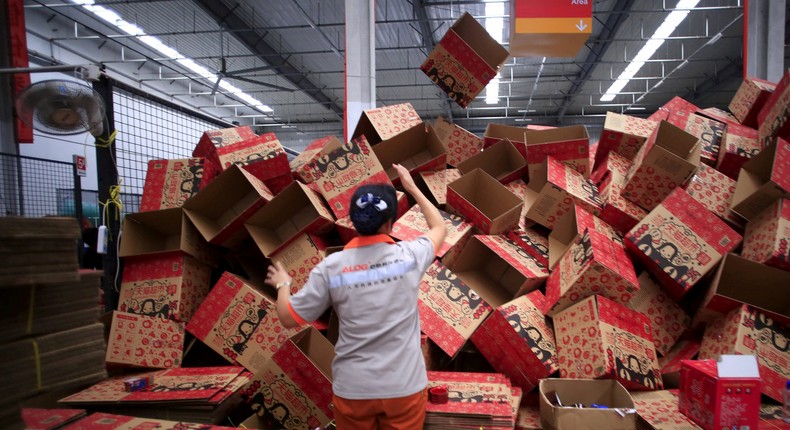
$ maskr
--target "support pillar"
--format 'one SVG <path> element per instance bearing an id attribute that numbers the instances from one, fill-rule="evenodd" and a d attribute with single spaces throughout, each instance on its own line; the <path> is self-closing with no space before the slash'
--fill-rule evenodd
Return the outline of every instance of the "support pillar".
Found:
<path id="1" fill-rule="evenodd" d="M 774 82 L 778 82 L 782 75 L 784 64 L 784 42 L 786 9 L 787 5 L 786 0 L 748 0 L 745 5 L 746 11 L 746 16 L 744 36 L 745 40 L 744 67 L 746 76 L 759 78 Z"/>
<path id="2" fill-rule="evenodd" d="M 345 142 L 349 140 L 363 111 L 376 107 L 375 61 L 375 0 L 345 0 L 345 98 L 344 121 L 344 136 Z"/>

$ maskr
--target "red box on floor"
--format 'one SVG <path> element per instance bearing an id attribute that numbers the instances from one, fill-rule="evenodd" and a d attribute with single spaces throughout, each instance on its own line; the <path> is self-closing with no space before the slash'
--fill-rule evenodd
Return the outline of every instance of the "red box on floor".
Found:
<path id="1" fill-rule="evenodd" d="M 204 169 L 205 159 L 201 158 L 189 158 L 185 159 L 163 160 L 149 160 L 143 191 L 140 203 L 140 212 L 171 208 L 181 207 L 185 201 L 198 192 L 201 188 L 212 180 L 207 174 L 211 175 L 211 169 Z"/>
<path id="2" fill-rule="evenodd" d="M 669 122 L 685 130 L 685 131 L 698 138 L 701 144 L 700 153 L 700 161 L 706 165 L 715 166 L 718 160 L 721 146 L 722 137 L 726 127 L 725 123 L 696 113 L 692 113 L 686 116 L 678 116 L 674 117 L 670 116 Z"/>
<path id="3" fill-rule="evenodd" d="M 218 168 L 222 165 L 217 150 L 222 147 L 246 140 L 255 138 L 257 136 L 248 125 L 242 127 L 235 127 L 223 129 L 209 130 L 204 132 L 193 151 L 192 156 L 205 158 Z"/>
<path id="4" fill-rule="evenodd" d="M 785 270 L 790 272 L 790 199 L 782 198 L 775 202 L 747 224 L 741 254 L 746 259 Z"/>
<path id="5" fill-rule="evenodd" d="M 737 124 L 729 123 L 726 128 L 723 137 L 718 161 L 716 165 L 716 169 L 731 178 L 737 180 L 741 167 L 750 159 L 760 152 L 762 147 L 759 141 L 757 130 Z"/>
<path id="6" fill-rule="evenodd" d="M 728 107 L 741 124 L 750 127 L 756 127 L 758 124 L 758 115 L 765 103 L 776 88 L 776 84 L 762 79 L 751 77 L 746 77 L 735 94 Z"/>
<path id="7" fill-rule="evenodd" d="M 654 121 L 631 116 L 618 114 L 613 112 L 607 112 L 605 120 L 595 156 L 595 161 L 591 169 L 598 169 L 600 164 L 605 160 L 610 152 L 615 152 L 629 161 L 635 157 L 641 147 L 651 135 L 658 123 Z"/>
<path id="8" fill-rule="evenodd" d="M 153 368 L 165 368 L 180 367 L 182 358 L 184 342 L 184 323 L 157 317 L 133 314 L 117 311 L 113 311 L 107 344 L 106 363 Z"/>
<path id="9" fill-rule="evenodd" d="M 419 206 L 415 205 L 403 216 L 399 218 L 394 224 L 392 228 L 391 236 L 396 239 L 401 240 L 412 240 L 424 235 L 429 231 L 427 222 Z M 436 253 L 436 258 L 441 258 L 454 246 L 469 236 L 473 234 L 473 225 L 465 221 L 459 216 L 450 214 L 440 210 L 439 211 L 445 222 L 447 229 L 447 233 L 443 245 Z"/>
<path id="10" fill-rule="evenodd" d="M 639 423 L 636 427 L 641 430 L 700 430 L 692 421 L 678 410 L 678 399 L 676 390 L 659 390 L 661 391 L 643 392 L 634 392 L 630 393 L 633 399 L 635 408 L 637 409 L 639 416 Z"/>
<path id="11" fill-rule="evenodd" d="M 529 128 L 525 127 L 520 127 L 493 123 L 489 123 L 486 127 L 483 139 L 483 148 L 487 148 L 502 140 L 508 139 L 517 148 L 525 159 L 527 154 L 526 152 L 525 135 Z"/>
<path id="12" fill-rule="evenodd" d="M 452 124 L 440 116 L 434 122 L 433 127 L 440 139 L 446 149 L 447 155 L 447 164 L 454 167 L 458 167 L 458 164 L 480 152 L 483 147 L 483 140 L 472 133 L 464 129 L 456 124 Z"/>
<path id="13" fill-rule="evenodd" d="M 653 331 L 653 338 L 657 353 L 663 356 L 667 354 L 680 337 L 690 325 L 691 319 L 681 307 L 671 299 L 655 281 L 649 276 L 647 272 L 643 272 L 638 278 L 639 290 L 625 306 L 645 315 L 651 320 Z"/>

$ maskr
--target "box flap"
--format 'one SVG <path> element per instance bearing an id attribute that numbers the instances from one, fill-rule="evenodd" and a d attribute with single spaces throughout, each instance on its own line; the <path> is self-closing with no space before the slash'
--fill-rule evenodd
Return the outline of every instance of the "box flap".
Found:
<path id="1" fill-rule="evenodd" d="M 514 179 L 523 175 L 527 165 L 526 161 L 513 143 L 507 139 L 503 139 L 479 153 L 458 164 L 458 169 L 464 174 L 468 173 L 477 168 L 479 168 L 498 180 L 502 181 Z"/>
<path id="2" fill-rule="evenodd" d="M 453 25 L 450 29 L 454 31 L 494 70 L 498 69 L 501 64 L 505 62 L 509 55 L 508 51 L 492 37 L 478 21 L 468 13 L 465 12 Z"/>
<path id="3" fill-rule="evenodd" d="M 754 355 L 721 355 L 717 362 L 718 376 L 724 378 L 760 378 L 757 360 Z"/>

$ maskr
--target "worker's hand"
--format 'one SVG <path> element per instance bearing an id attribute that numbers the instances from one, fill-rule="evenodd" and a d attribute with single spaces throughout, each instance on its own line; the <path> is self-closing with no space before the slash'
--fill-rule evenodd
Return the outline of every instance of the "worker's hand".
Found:
<path id="1" fill-rule="evenodd" d="M 272 264 L 268 268 L 267 276 L 265 280 L 266 284 L 276 288 L 277 283 L 282 283 L 291 282 L 292 278 L 288 275 L 287 271 L 284 267 L 280 261 L 276 261 Z"/>
<path id="2" fill-rule="evenodd" d="M 414 195 L 416 191 L 420 191 L 419 190 L 412 177 L 406 168 L 399 164 L 393 163 L 393 166 L 396 170 L 398 174 L 401 181 L 402 186 L 404 187 L 405 191 L 412 195 Z"/>

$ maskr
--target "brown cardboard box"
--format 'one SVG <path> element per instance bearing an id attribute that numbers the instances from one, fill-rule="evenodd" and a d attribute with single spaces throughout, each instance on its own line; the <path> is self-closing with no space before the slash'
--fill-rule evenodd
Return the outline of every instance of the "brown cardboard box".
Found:
<path id="1" fill-rule="evenodd" d="M 584 233 L 588 229 L 596 231 L 623 246 L 623 238 L 610 226 L 597 217 L 586 210 L 582 207 L 574 205 L 572 210 L 561 217 L 548 237 L 549 263 L 548 268 L 553 269 L 565 253 Z"/>
<path id="2" fill-rule="evenodd" d="M 735 193 L 736 181 L 728 177 L 722 173 L 707 165 L 701 165 L 684 189 L 692 198 L 701 204 L 708 210 L 741 232 L 745 224 L 742 218 L 732 211 L 732 200 Z"/>
<path id="3" fill-rule="evenodd" d="M 621 234 L 625 234 L 635 225 L 649 213 L 634 203 L 622 197 L 622 191 L 626 184 L 627 173 L 631 165 L 629 161 L 615 152 L 610 152 L 605 160 L 593 174 L 594 177 L 600 177 L 599 190 L 603 206 L 599 217 Z"/>
<path id="4" fill-rule="evenodd" d="M 696 339 L 685 338 L 678 341 L 670 350 L 667 354 L 659 358 L 659 364 L 661 371 L 662 378 L 665 388 L 678 388 L 680 385 L 680 372 L 682 361 L 694 359 L 697 355 L 699 351 L 701 343 L 701 339 Z"/>
<path id="5" fill-rule="evenodd" d="M 589 296 L 599 294 L 622 305 L 628 303 L 639 288 L 634 268 L 621 243 L 614 242 L 607 236 L 594 230 L 587 229 L 568 249 L 547 280 L 546 289 L 546 298 L 550 309 L 547 314 L 553 315 Z"/>
<path id="6" fill-rule="evenodd" d="M 767 208 L 759 215 L 747 224 L 741 256 L 750 260 L 785 270 L 790 271 L 790 199 L 782 198 Z"/>
<path id="7" fill-rule="evenodd" d="M 163 160 L 149 160 L 140 206 L 140 212 L 171 208 L 181 207 L 185 201 L 198 192 L 204 186 L 212 180 L 207 174 L 211 175 L 211 169 L 204 169 L 205 159 L 201 158 L 189 158 L 185 159 Z"/>
<path id="8" fill-rule="evenodd" d="M 541 380 L 539 388 L 541 423 L 544 429 L 567 430 L 599 430 L 603 429 L 618 430 L 636 430 L 637 416 L 633 401 L 627 390 L 619 383 L 613 380 L 567 379 L 556 379 L 552 378 Z M 553 396 L 552 392 L 557 394 L 563 405 L 582 404 L 588 406 L 584 408 L 560 407 L 556 405 L 556 400 L 550 400 L 549 396 Z M 593 404 L 606 405 L 610 409 L 603 409 L 588 407 Z M 624 416 L 617 413 L 615 409 L 620 410 Z"/>
<path id="9" fill-rule="evenodd" d="M 223 170 L 227 170 L 230 166 L 235 165 L 242 167 L 259 179 L 263 181 L 269 180 L 279 176 L 290 175 L 290 168 L 286 152 L 274 133 L 267 133 L 253 138 L 230 144 L 226 144 L 216 150 Z"/>
<path id="10" fill-rule="evenodd" d="M 510 42 L 509 47 L 512 55 L 516 57 L 576 57 L 587 41 L 592 32 L 592 4 L 587 2 L 537 3 L 527 0 L 514 0 L 510 6 Z"/>
<path id="11" fill-rule="evenodd" d="M 447 156 L 447 164 L 456 168 L 459 163 L 480 152 L 483 148 L 483 140 L 470 132 L 464 129 L 456 124 L 452 124 L 440 116 L 434 122 L 433 127 L 443 144 L 446 150 Z"/>
<path id="12" fill-rule="evenodd" d="M 518 245 L 541 264 L 549 268 L 549 245 L 548 238 L 544 235 L 531 228 L 525 228 L 521 229 L 508 231 L 508 238 Z"/>
<path id="13" fill-rule="evenodd" d="M 203 237 L 210 243 L 227 247 L 232 247 L 240 241 L 246 234 L 243 224 L 262 206 L 273 199 L 274 195 L 261 181 L 248 172 L 237 166 L 231 166 L 184 205 L 184 211 Z"/>
<path id="14" fill-rule="evenodd" d="M 523 201 L 526 196 L 527 190 L 527 184 L 521 179 L 517 179 L 504 184 L 506 188 Z M 519 229 L 523 230 L 527 228 L 527 222 L 526 218 L 527 208 L 524 206 L 522 206 L 522 210 L 520 216 L 518 226 Z"/>
<path id="15" fill-rule="evenodd" d="M 447 193 L 447 185 L 452 182 L 461 177 L 461 172 L 457 169 L 447 169 L 443 170 L 426 172 L 420 172 L 420 176 L 428 192 L 425 194 L 434 198 L 433 199 L 439 207 L 443 207 L 446 203 Z"/>
<path id="16" fill-rule="evenodd" d="M 653 209 L 677 187 L 683 186 L 691 177 L 699 166 L 700 146 L 696 137 L 663 120 L 637 154 L 626 179 L 626 185 L 621 195 L 649 211 Z"/>
<path id="17" fill-rule="evenodd" d="M 679 112 L 681 116 L 686 116 L 691 113 L 699 112 L 701 109 L 695 105 L 685 100 L 678 96 L 674 96 L 670 101 L 666 103 L 646 119 L 656 121 L 667 120 L 674 114 Z"/>
<path id="18" fill-rule="evenodd" d="M 548 156 L 568 165 L 574 170 L 582 174 L 585 178 L 589 177 L 591 166 L 589 166 L 589 148 L 590 140 L 589 135 L 584 125 L 578 125 L 541 130 L 529 130 L 525 133 L 528 170 L 530 180 L 536 175 L 543 175 L 543 164 Z"/>
<path id="19" fill-rule="evenodd" d="M 420 68 L 443 91 L 462 108 L 466 108 L 471 102 L 497 74 L 500 67 L 508 57 L 508 51 L 486 32 L 485 28 L 468 13 L 464 13 L 450 28 L 427 58 Z"/>
<path id="20" fill-rule="evenodd" d="M 175 252 L 125 258 L 119 299 L 118 310 L 139 315 L 153 316 L 187 322 L 205 298 L 209 291 L 211 271 L 210 267 L 198 261 L 187 254 Z"/>
<path id="21" fill-rule="evenodd" d="M 487 148 L 502 140 L 508 139 L 519 151 L 525 159 L 527 158 L 526 143 L 526 133 L 529 129 L 526 127 L 519 127 L 493 123 L 488 123 L 485 130 L 483 140 L 483 147 Z"/>
<path id="22" fill-rule="evenodd" d="M 518 412 L 515 430 L 542 430 L 543 428 L 540 422 L 540 411 L 538 406 L 533 406 L 521 405 L 518 410 Z"/>
<path id="23" fill-rule="evenodd" d="M 256 414 L 243 423 L 247 428 L 266 428 L 309 429 L 322 428 L 332 420 L 333 416 L 331 405 L 332 397 L 332 381 L 331 364 L 334 357 L 334 349 L 331 343 L 316 330 L 311 328 L 291 337 L 242 390 L 242 398 Z"/>
<path id="24" fill-rule="evenodd" d="M 527 209 L 527 218 L 552 230 L 561 217 L 572 209 L 573 204 L 583 207 L 595 215 L 599 214 L 602 206 L 597 188 L 591 181 L 567 165 L 549 156 L 544 160 L 543 169 L 540 175 L 530 175 L 530 180 L 524 202 Z"/>
<path id="25" fill-rule="evenodd" d="M 352 141 L 363 135 L 371 146 L 376 145 L 381 142 L 392 138 L 418 124 L 422 124 L 422 120 L 409 102 L 400 104 L 364 110 L 358 122 L 352 135 Z"/>
<path id="26" fill-rule="evenodd" d="M 613 378 L 629 389 L 642 390 L 655 390 L 663 387 L 652 337 L 650 321 L 647 317 L 601 296 L 592 296 L 554 315 L 553 319 L 559 359 L 560 374 L 561 378 Z"/>
<path id="27" fill-rule="evenodd" d="M 790 198 L 790 142 L 779 138 L 775 142 L 766 147 L 759 153 L 743 165 L 738 178 L 732 204 L 734 212 L 747 220 L 752 220 L 775 201 L 782 197 Z"/>
<path id="28" fill-rule="evenodd" d="M 184 340 L 184 323 L 162 318 L 114 311 L 112 317 L 107 345 L 106 362 L 110 364 L 115 364 L 154 368 L 163 368 L 180 367 L 181 363 Z"/>
<path id="29" fill-rule="evenodd" d="M 294 333 L 298 332 L 301 328 L 285 329 L 280 322 L 276 310 L 276 302 L 231 273 L 225 272 L 185 328 L 198 339 L 232 363 L 236 363 L 257 374 L 263 370 L 266 363 L 272 356 Z"/>
<path id="30" fill-rule="evenodd" d="M 523 201 L 516 196 L 495 179 L 485 172 L 479 169 L 475 170 L 448 184 L 447 189 L 447 211 L 462 216 L 486 234 L 496 234 L 506 232 L 516 226 L 522 209 Z"/>
<path id="31" fill-rule="evenodd" d="M 695 285 L 721 261 L 725 254 L 737 248 L 742 240 L 741 236 L 684 191 L 678 187 L 625 236 L 625 242 L 628 249 L 660 283 L 674 300 L 678 300 Z"/>
<path id="32" fill-rule="evenodd" d="M 221 163 L 217 152 L 218 148 L 238 142 L 254 138 L 257 136 L 248 125 L 243 127 L 235 127 L 223 129 L 209 130 L 204 132 L 198 143 L 193 151 L 192 156 L 205 158 L 217 168 L 221 167 Z"/>
<path id="33" fill-rule="evenodd" d="M 447 163 L 446 150 L 438 136 L 431 126 L 426 123 L 418 123 L 402 131 L 397 135 L 381 142 L 373 147 L 373 151 L 392 182 L 396 186 L 400 184 L 398 173 L 392 165 L 396 163 L 406 168 L 412 175 L 424 171 L 440 170 L 445 168 Z"/>
<path id="34" fill-rule="evenodd" d="M 315 166 L 317 177 L 315 184 L 328 203 L 336 218 L 340 219 L 348 216 L 350 198 L 356 188 L 362 184 L 373 183 L 391 184 L 381 164 L 363 135 L 340 147 L 330 152 L 316 161 Z"/>
<path id="35" fill-rule="evenodd" d="M 762 148 L 759 142 L 758 131 L 754 129 L 740 125 L 729 123 L 726 128 L 722 140 L 721 149 L 716 167 L 716 169 L 733 179 L 737 179 L 739 173 L 742 166 L 750 159 L 760 152 Z"/>
<path id="36" fill-rule="evenodd" d="M 246 221 L 244 225 L 252 238 L 265 256 L 270 258 L 276 252 L 303 233 L 322 234 L 332 229 L 334 225 L 334 218 L 320 196 L 303 184 L 295 182 L 261 208 Z"/>
<path id="37" fill-rule="evenodd" d="M 521 154 L 509 140 L 504 139 L 489 147 L 477 154 L 458 164 L 458 168 L 463 174 L 469 173 L 478 168 L 484 171 L 502 183 L 505 184 L 525 176 L 527 169 L 527 165 L 526 161 Z"/>
<path id="38" fill-rule="evenodd" d="M 700 161 L 711 166 L 715 166 L 718 161 L 722 138 L 724 132 L 726 127 L 726 123 L 705 116 L 694 113 L 679 112 L 675 115 L 670 115 L 668 121 L 689 133 L 699 139 L 701 145 L 700 152 Z M 679 114 L 684 113 L 684 115 Z"/>
<path id="39" fill-rule="evenodd" d="M 595 161 L 593 169 L 598 169 L 599 164 L 605 161 L 608 154 L 613 151 L 630 161 L 634 159 L 639 150 L 651 135 L 658 124 L 654 121 L 631 116 L 618 114 L 613 112 L 607 112 L 605 120 L 595 156 Z"/>
<path id="40" fill-rule="evenodd" d="M 282 263 L 292 280 L 291 289 L 293 295 L 304 286 L 310 274 L 312 269 L 328 255 L 329 242 L 319 236 L 308 234 L 301 234 L 288 244 L 272 254 L 271 259 Z"/>
<path id="41" fill-rule="evenodd" d="M 659 390 L 661 391 L 639 392 L 632 392 L 631 395 L 639 416 L 639 423 L 637 428 L 641 430 L 700 430 L 702 429 L 678 410 L 678 397 L 673 391 L 667 390 Z"/>
<path id="42" fill-rule="evenodd" d="M 181 208 L 175 208 L 149 212 L 128 214 L 124 219 L 122 237 L 119 248 L 119 257 L 127 257 L 168 253 L 174 251 L 181 251 L 205 263 L 215 267 L 219 264 L 220 253 L 217 248 L 206 241 Z"/>
<path id="43" fill-rule="evenodd" d="M 332 151 L 341 147 L 341 142 L 334 136 L 328 136 L 316 140 L 309 145 L 302 152 L 289 162 L 290 169 L 294 177 L 307 184 L 315 181 L 316 177 L 314 166 L 316 160 Z"/>
<path id="44" fill-rule="evenodd" d="M 691 319 L 682 308 L 671 299 L 655 281 L 651 278 L 647 272 L 642 272 L 638 278 L 639 289 L 626 305 L 629 308 L 641 313 L 649 318 L 652 324 L 654 345 L 658 354 L 666 355 L 689 326 Z"/>
<path id="45" fill-rule="evenodd" d="M 399 218 L 394 224 L 392 228 L 391 236 L 396 239 L 401 240 L 413 240 L 425 234 L 429 231 L 427 222 L 419 206 L 415 204 L 405 215 Z M 441 258 L 454 246 L 463 240 L 472 235 L 474 226 L 458 216 L 450 214 L 440 210 L 439 211 L 445 222 L 447 229 L 447 233 L 443 245 L 436 252 L 436 257 Z"/>
<path id="46" fill-rule="evenodd" d="M 760 141 L 764 147 L 777 136 L 785 140 L 790 141 L 790 104 L 790 69 L 786 69 L 782 77 L 779 81 L 774 91 L 767 99 L 758 114 L 757 121 Z"/>
<path id="47" fill-rule="evenodd" d="M 605 157 L 597 164 L 589 178 L 601 188 L 603 183 L 607 176 L 615 175 L 621 178 L 618 182 L 622 182 L 627 176 L 632 164 L 630 160 L 615 151 L 609 151 Z"/>
<path id="48" fill-rule="evenodd" d="M 543 295 L 538 290 L 510 301 L 496 308 L 473 334 L 471 340 L 496 371 L 509 377 L 514 384 L 527 392 L 537 386 L 540 380 L 549 376 L 558 370 L 555 342 L 553 328 L 548 324 L 543 311 L 546 305 Z"/>
<path id="49" fill-rule="evenodd" d="M 753 128 L 758 126 L 757 118 L 760 111 L 770 96 L 776 90 L 776 83 L 769 82 L 765 80 L 752 77 L 746 77 L 743 81 L 730 103 L 728 108 L 742 125 Z"/>
<path id="50" fill-rule="evenodd" d="M 710 107 L 702 109 L 697 113 L 727 124 L 728 126 L 731 124 L 735 124 L 740 125 L 741 123 L 734 115 L 727 111 L 714 107 Z"/>
<path id="51" fill-rule="evenodd" d="M 790 325 L 775 320 L 758 309 L 745 304 L 709 324 L 706 328 L 699 354 L 699 359 L 718 360 L 721 354 L 731 354 L 754 355 L 757 359 L 761 381 L 760 388 L 762 393 L 780 402 L 784 401 L 785 384 L 790 378 L 790 352 L 787 348 L 790 337 Z"/>

